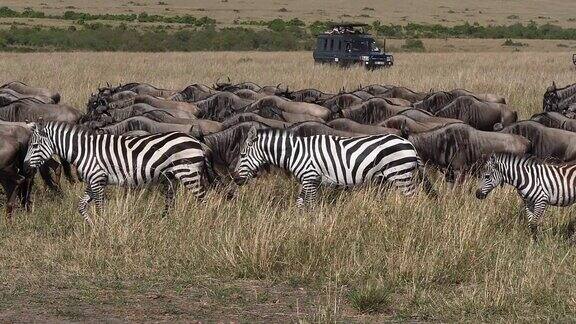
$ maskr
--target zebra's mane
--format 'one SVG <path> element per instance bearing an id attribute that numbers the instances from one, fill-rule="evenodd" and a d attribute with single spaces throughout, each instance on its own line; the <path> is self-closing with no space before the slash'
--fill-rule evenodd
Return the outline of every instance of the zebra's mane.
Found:
<path id="1" fill-rule="evenodd" d="M 496 160 L 496 162 L 500 162 L 504 162 L 505 158 L 507 160 L 511 160 L 516 163 L 522 163 L 523 165 L 531 167 L 532 166 L 540 165 L 544 162 L 543 161 L 534 156 L 530 155 L 522 155 L 522 156 L 511 154 L 503 153 L 499 153 L 501 154 L 495 154 Z"/>
<path id="2" fill-rule="evenodd" d="M 72 124 L 67 122 L 53 121 L 52 121 L 45 123 L 44 128 L 53 129 L 59 128 L 60 125 L 63 125 L 62 129 L 68 131 L 72 132 L 73 131 L 82 131 L 82 134 L 91 135 L 95 135 L 100 134 L 95 130 L 86 126 L 77 124 Z"/>

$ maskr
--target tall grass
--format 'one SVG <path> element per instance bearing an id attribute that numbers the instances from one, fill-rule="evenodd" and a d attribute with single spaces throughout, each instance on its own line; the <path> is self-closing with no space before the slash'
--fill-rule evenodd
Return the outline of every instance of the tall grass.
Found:
<path id="1" fill-rule="evenodd" d="M 517 194 L 508 188 L 495 190 L 485 202 L 473 198 L 474 181 L 459 189 L 451 189 L 438 178 L 435 184 L 441 195 L 435 202 L 422 195 L 408 199 L 396 192 L 367 187 L 349 191 L 323 189 L 319 205 L 303 210 L 295 208 L 298 184 L 278 171 L 247 183 L 230 202 L 219 192 L 210 192 L 205 202 L 197 202 L 186 190 L 179 191 L 175 210 L 166 218 L 161 217 L 162 197 L 155 191 L 127 191 L 110 188 L 105 214 L 95 217 L 95 227 L 86 227 L 75 209 L 83 184 L 65 185 L 66 197 L 57 199 L 38 186 L 33 213 L 19 212 L 12 223 L 0 222 L 0 312 L 24 306 L 31 297 L 71 289 L 86 291 L 87 296 L 65 301 L 74 311 L 58 312 L 43 298 L 32 299 L 48 313 L 61 319 L 77 319 L 79 314 L 95 315 L 70 305 L 92 304 L 103 290 L 122 309 L 138 306 L 125 287 L 154 292 L 161 285 L 176 292 L 185 287 L 204 287 L 210 282 L 222 283 L 249 280 L 283 288 L 281 295 L 297 289 L 314 290 L 316 298 L 299 307 L 298 319 L 317 321 L 407 319 L 443 321 L 546 320 L 574 320 L 576 309 L 576 254 L 567 241 L 573 208 L 549 209 L 544 220 L 542 242 L 532 245 Z M 450 54 L 438 55 L 414 54 L 398 56 L 395 68 L 370 73 L 361 69 L 345 70 L 312 64 L 309 54 L 216 53 L 187 54 L 103 54 L 79 53 L 60 55 L 1 55 L 0 75 L 61 90 L 64 101 L 80 107 L 99 82 L 143 81 L 173 89 L 195 82 L 211 83 L 218 77 L 229 75 L 235 81 L 251 80 L 263 84 L 285 83 L 292 88 L 316 87 L 329 91 L 376 83 L 402 84 L 418 90 L 464 87 L 474 91 L 502 93 L 526 117 L 540 109 L 542 91 L 553 78 L 559 83 L 569 82 L 572 72 L 562 56 L 550 54 Z M 210 293 L 218 308 L 234 302 L 230 291 Z M 269 318 L 282 319 L 289 315 L 272 314 Z M 256 299 L 265 306 L 267 296 Z M 248 56 L 253 61 L 237 63 Z M 249 288 L 239 294 L 249 294 Z"/>

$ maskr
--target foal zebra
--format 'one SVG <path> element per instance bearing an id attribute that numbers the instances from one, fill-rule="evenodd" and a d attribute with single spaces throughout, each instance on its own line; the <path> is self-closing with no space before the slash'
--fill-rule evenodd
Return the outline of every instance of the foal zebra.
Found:
<path id="1" fill-rule="evenodd" d="M 355 137 L 348 138 L 325 135 L 320 135 L 305 137 L 297 136 L 285 131 L 268 129 L 258 130 L 253 127 L 249 131 L 240 153 L 240 157 L 235 169 L 235 180 L 239 186 L 253 176 L 260 166 L 268 163 L 291 171 L 302 184 L 302 189 L 297 200 L 297 206 L 313 203 L 316 199 L 317 193 L 320 184 L 336 186 L 351 186 L 374 180 L 384 180 L 392 183 L 406 195 L 411 195 L 415 189 L 415 173 L 422 165 L 414 147 L 411 143 L 395 135 L 382 135 Z M 426 190 L 430 195 L 434 194 L 428 179 L 424 176 Z"/>
<path id="2" fill-rule="evenodd" d="M 76 166 L 86 185 L 85 193 L 78 205 L 79 212 L 87 222 L 92 223 L 87 212 L 88 204 L 94 200 L 98 211 L 101 212 L 104 195 L 104 188 L 109 184 L 131 187 L 140 186 L 151 183 L 163 183 L 166 188 L 165 196 L 166 200 L 165 212 L 173 204 L 174 194 L 173 180 L 179 181 L 199 198 L 204 196 L 205 192 L 200 180 L 202 175 L 209 170 L 201 144 L 193 138 L 185 134 L 176 132 L 137 137 L 128 137 L 105 134 L 96 134 L 86 129 L 59 122 L 50 122 L 45 125 L 32 124 L 32 134 L 27 154 L 24 161 L 26 168 L 36 169 L 54 154 Z"/>
<path id="3" fill-rule="evenodd" d="M 538 229 L 538 220 L 543 214 L 547 205 L 562 206 L 568 206 L 576 202 L 576 165 L 552 165 L 537 161 L 533 158 L 504 154 L 496 154 L 491 156 L 486 165 L 486 171 L 481 186 L 476 193 L 477 199 L 483 199 L 497 186 L 507 183 L 515 187 L 524 201 L 524 206 L 533 238 L 536 241 Z"/>

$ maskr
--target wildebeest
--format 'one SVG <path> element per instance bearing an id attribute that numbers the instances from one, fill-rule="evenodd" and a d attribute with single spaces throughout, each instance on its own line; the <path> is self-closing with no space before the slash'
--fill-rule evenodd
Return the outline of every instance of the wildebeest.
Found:
<path id="1" fill-rule="evenodd" d="M 464 123 L 451 124 L 425 132 L 416 134 L 410 134 L 408 140 L 414 144 L 419 155 L 424 162 L 435 166 L 446 171 L 446 178 L 451 181 L 454 177 L 454 172 L 459 173 L 461 181 L 470 172 L 475 170 L 491 153 L 506 153 L 518 155 L 523 155 L 531 151 L 531 145 L 530 141 L 521 136 L 510 134 L 482 131 L 476 129 Z"/>
<path id="2" fill-rule="evenodd" d="M 431 93 L 421 100 L 413 103 L 413 107 L 419 109 L 425 110 L 430 112 L 434 114 L 439 110 L 447 105 L 457 98 L 457 96 L 449 92 L 441 91 Z"/>
<path id="3" fill-rule="evenodd" d="M 329 98 L 334 96 L 334 94 L 326 93 L 316 89 L 305 89 L 291 92 L 289 91 L 285 94 L 285 98 L 292 100 L 292 101 L 301 102 L 318 103 L 319 101 L 323 101 Z"/>
<path id="4" fill-rule="evenodd" d="M 59 93 L 43 88 L 32 87 L 22 82 L 16 81 L 12 81 L 14 82 L 9 82 L 1 86 L 0 85 L 0 89 L 10 89 L 24 95 L 31 96 L 36 96 L 50 98 L 54 104 L 59 104 L 61 97 Z"/>
<path id="5" fill-rule="evenodd" d="M 235 91 L 241 89 L 249 89 L 258 92 L 263 88 L 261 86 L 253 82 L 244 82 L 236 84 L 234 84 L 230 83 L 230 79 L 228 77 L 228 82 L 226 83 L 221 83 L 217 80 L 213 88 L 217 91 L 226 91 L 230 92 Z"/>
<path id="6" fill-rule="evenodd" d="M 243 99 L 230 92 L 219 92 L 211 96 L 202 100 L 193 103 L 198 107 L 199 111 L 197 116 L 200 118 L 221 121 L 237 112 L 244 111 L 243 108 L 252 103 L 252 100 Z"/>
<path id="7" fill-rule="evenodd" d="M 222 122 L 223 128 L 228 128 L 239 123 L 243 122 L 252 121 L 256 121 L 266 125 L 269 127 L 277 128 L 281 129 L 286 128 L 292 124 L 292 123 L 281 121 L 276 119 L 272 119 L 266 118 L 254 113 L 239 113 L 241 114 L 236 114 L 228 118 Z"/>
<path id="8" fill-rule="evenodd" d="M 390 102 L 382 98 L 373 98 L 355 106 L 341 110 L 341 117 L 347 118 L 363 124 L 375 124 L 381 122 L 386 119 L 403 111 L 410 108 L 410 107 L 392 105 Z"/>
<path id="9" fill-rule="evenodd" d="M 559 105 L 561 101 L 576 94 L 576 83 L 566 86 L 562 88 L 558 88 L 553 81 L 552 86 L 548 87 L 543 97 L 543 111 L 559 111 L 560 109 Z"/>
<path id="10" fill-rule="evenodd" d="M 576 161 L 576 133 L 566 130 L 547 127 L 535 121 L 528 120 L 515 123 L 501 130 L 502 133 L 521 135 L 529 140 L 532 144 L 532 149 L 530 153 L 543 160 L 554 162 L 571 162 Z"/>
<path id="11" fill-rule="evenodd" d="M 374 85 L 370 85 L 363 87 L 361 87 L 360 90 L 363 90 L 375 96 L 382 95 L 386 93 L 392 88 L 395 86 L 388 85 L 384 85 L 372 84 Z"/>
<path id="12" fill-rule="evenodd" d="M 249 112 L 257 111 L 266 108 L 274 108 L 290 114 L 303 114 L 326 120 L 330 117 L 330 110 L 322 106 L 310 103 L 300 102 L 295 102 L 276 96 L 267 96 L 252 103 L 243 109 L 244 111 Z"/>
<path id="13" fill-rule="evenodd" d="M 25 177 L 18 172 L 23 169 L 22 163 L 25 152 L 17 140 L 9 136 L 0 135 L 0 183 L 2 186 L 7 197 L 6 209 L 6 217 L 11 218 L 14 208 L 15 208 L 17 196 L 25 181 Z"/>
<path id="14" fill-rule="evenodd" d="M 28 95 L 19 93 L 11 89 L 5 88 L 0 88 L 0 107 L 8 104 L 19 99 L 30 98 L 34 99 L 43 103 L 54 103 L 52 98 L 41 96 Z"/>
<path id="15" fill-rule="evenodd" d="M 389 134 L 400 135 L 401 133 L 399 129 L 384 127 L 377 125 L 371 125 L 361 124 L 349 119 L 343 118 L 339 118 L 333 120 L 328 123 L 329 126 L 335 129 L 358 134 L 368 135 Z"/>
<path id="16" fill-rule="evenodd" d="M 576 120 L 567 117 L 560 113 L 556 112 L 545 112 L 533 115 L 530 119 L 546 126 L 549 127 L 567 130 L 569 131 L 576 132 Z"/>
<path id="17" fill-rule="evenodd" d="M 472 96 L 477 98 L 483 101 L 490 102 L 498 103 L 502 104 L 506 104 L 506 99 L 503 97 L 495 94 L 487 93 L 474 93 L 469 91 L 465 89 L 454 89 L 449 92 L 457 97 L 464 96 Z"/>
<path id="18" fill-rule="evenodd" d="M 176 131 L 188 134 L 197 138 L 210 134 L 221 131 L 222 127 L 220 123 L 213 121 L 196 119 L 190 124 L 171 124 L 158 122 L 142 116 L 137 116 L 126 119 L 117 123 L 102 127 L 99 129 L 105 133 L 121 135 L 127 132 L 139 130 L 141 131 L 145 131 L 152 134 Z"/>
<path id="19" fill-rule="evenodd" d="M 171 110 L 182 111 L 186 113 L 186 116 L 193 115 L 195 116 L 199 114 L 199 110 L 197 106 L 193 103 L 173 101 L 155 97 L 148 95 L 139 95 L 133 99 L 135 104 L 144 103 L 157 108 L 167 109 Z M 189 118 L 187 117 L 180 117 L 183 118 Z"/>
<path id="20" fill-rule="evenodd" d="M 124 91 L 131 91 L 141 95 L 145 94 L 150 95 L 155 97 L 168 98 L 178 92 L 174 90 L 164 89 L 158 88 L 152 85 L 145 83 L 140 83 L 134 82 L 136 83 L 131 83 L 120 85 L 117 87 L 112 87 L 104 88 L 103 94 L 109 91 L 110 94 L 113 94 Z"/>
<path id="21" fill-rule="evenodd" d="M 46 104 L 31 98 L 23 98 L 6 105 L 0 107 L 0 119 L 7 121 L 24 122 L 28 120 L 32 121 L 42 119 L 46 121 L 59 121 L 76 124 L 83 114 L 80 111 L 70 106 L 57 104 Z"/>
<path id="22" fill-rule="evenodd" d="M 394 86 L 385 92 L 377 95 L 378 97 L 385 98 L 387 97 L 404 99 L 409 101 L 413 103 L 419 101 L 423 99 L 427 96 L 427 93 L 416 92 L 410 89 L 403 87 Z"/>
<path id="23" fill-rule="evenodd" d="M 269 127 L 256 121 L 248 121 L 239 123 L 219 132 L 203 136 L 201 139 L 210 149 L 208 157 L 214 165 L 226 168 L 226 170 L 231 171 L 236 164 L 239 154 L 241 144 L 245 141 L 248 131 L 253 127 L 260 129 L 268 128 Z"/>
<path id="24" fill-rule="evenodd" d="M 317 103 L 327 108 L 332 112 L 337 113 L 344 109 L 361 104 L 365 100 L 355 95 L 347 93 L 338 94 L 328 98 L 318 101 Z"/>
<path id="25" fill-rule="evenodd" d="M 454 122 L 446 121 L 451 119 L 438 118 L 434 117 L 428 119 L 422 120 L 417 120 L 406 115 L 400 114 L 391 117 L 378 124 L 379 126 L 398 130 L 399 134 L 402 129 L 408 130 L 412 134 L 426 132 L 449 124 L 456 123 L 462 123 L 464 122 L 455 119 Z"/>
<path id="26" fill-rule="evenodd" d="M 298 136 L 329 135 L 343 137 L 351 137 L 364 135 L 364 134 L 345 131 L 333 128 L 321 122 L 311 121 L 296 123 L 287 128 L 286 130 L 291 133 Z"/>
<path id="27" fill-rule="evenodd" d="M 180 101 L 184 101 L 193 102 L 205 99 L 219 92 L 215 90 L 206 85 L 200 84 L 193 84 L 188 86 L 184 89 L 170 97 L 170 100 Z"/>
<path id="28" fill-rule="evenodd" d="M 449 104 L 434 114 L 439 117 L 443 117 L 459 119 L 472 126 L 480 130 L 490 131 L 494 130 L 494 126 L 499 123 L 505 127 L 517 121 L 517 115 L 516 111 L 511 110 L 508 106 L 501 104 L 481 101 L 475 97 L 467 96 L 463 96 L 457 98 Z"/>

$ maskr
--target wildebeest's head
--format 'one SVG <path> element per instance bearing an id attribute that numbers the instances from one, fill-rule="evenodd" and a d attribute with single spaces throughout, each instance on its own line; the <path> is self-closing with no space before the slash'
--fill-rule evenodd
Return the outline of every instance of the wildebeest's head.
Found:
<path id="1" fill-rule="evenodd" d="M 476 197 L 479 199 L 484 199 L 493 189 L 499 185 L 503 185 L 503 175 L 501 171 L 498 167 L 496 156 L 493 154 L 486 163 L 485 168 L 485 172 L 482 179 L 482 183 L 476 192 Z"/>
<path id="2" fill-rule="evenodd" d="M 552 85 L 553 86 L 548 87 L 543 97 L 543 110 L 546 111 L 557 111 L 560 100 L 560 98 L 556 90 L 557 90 L 555 83 L 554 81 Z"/>

